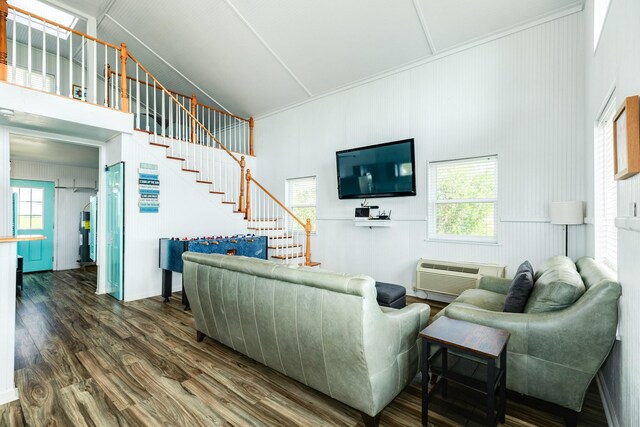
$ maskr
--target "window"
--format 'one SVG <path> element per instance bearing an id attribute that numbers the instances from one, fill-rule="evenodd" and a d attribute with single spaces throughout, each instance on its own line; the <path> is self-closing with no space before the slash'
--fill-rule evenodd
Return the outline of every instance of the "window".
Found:
<path id="1" fill-rule="evenodd" d="M 594 214 L 595 232 L 595 257 L 607 265 L 617 272 L 617 230 L 615 224 L 615 220 L 617 213 L 617 186 L 614 177 L 613 152 L 613 128 L 612 124 L 615 113 L 615 99 L 611 99 L 604 110 L 595 127 L 594 138 L 594 193 L 595 210 Z"/>
<path id="2" fill-rule="evenodd" d="M 40 230 L 44 228 L 43 210 L 44 198 L 44 192 L 43 188 L 30 188 L 21 187 L 17 188 L 13 188 L 13 192 L 18 194 L 17 230 Z"/>
<path id="3" fill-rule="evenodd" d="M 429 163 L 429 238 L 474 241 L 496 242 L 497 190 L 497 155 L 476 158 Z"/>
<path id="4" fill-rule="evenodd" d="M 291 211 L 301 220 L 305 223 L 307 218 L 311 219 L 312 229 L 315 233 L 316 227 L 316 176 L 290 179 L 286 180 L 286 204 Z M 303 229 L 296 221 L 293 229 Z"/>
<path id="5" fill-rule="evenodd" d="M 594 0 L 594 53 L 596 49 L 604 26 L 604 25 L 608 11 L 611 0 Z"/>
<path id="6" fill-rule="evenodd" d="M 42 73 L 38 71 L 32 71 L 30 77 L 27 69 L 20 67 L 15 67 L 16 75 L 14 80 L 13 72 L 14 68 L 10 65 L 7 67 L 8 71 L 8 81 L 19 85 L 49 92 L 53 92 L 54 84 L 54 76 L 45 73 L 45 79 L 43 85 Z"/>
<path id="7" fill-rule="evenodd" d="M 37 0 L 8 0 L 11 5 L 65 26 L 73 29 L 78 22 L 78 18 L 66 12 L 43 3 Z M 43 21 L 33 18 L 30 20 L 28 16 L 18 12 L 16 15 L 17 22 L 28 27 L 30 24 L 32 29 L 42 32 L 43 28 Z M 44 23 L 45 32 L 55 37 L 58 35 L 62 40 L 67 40 L 71 32 L 59 28 L 49 23 Z M 9 20 L 13 20 L 13 12 L 10 8 L 9 13 Z"/>

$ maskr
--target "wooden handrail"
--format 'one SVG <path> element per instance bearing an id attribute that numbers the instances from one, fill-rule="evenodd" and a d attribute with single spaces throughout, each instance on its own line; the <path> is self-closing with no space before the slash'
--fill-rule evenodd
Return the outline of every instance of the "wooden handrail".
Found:
<path id="1" fill-rule="evenodd" d="M 240 160 L 225 146 L 196 118 L 187 108 L 182 105 L 172 93 L 165 87 L 130 53 L 128 53 L 129 58 L 131 58 L 144 72 L 148 74 L 151 79 L 156 82 L 156 86 L 160 89 L 164 91 L 179 107 L 185 111 L 188 116 L 194 120 L 213 140 L 240 166 Z"/>
<path id="2" fill-rule="evenodd" d="M 37 19 L 54 26 L 85 38 L 112 48 L 116 50 L 120 50 L 120 47 L 105 41 L 101 40 L 82 32 L 75 30 L 74 29 L 60 24 L 38 15 L 12 5 L 9 5 L 9 9 L 11 9 L 17 12 L 31 17 Z M 4 2 L 6 0 L 1 0 L 0 2 Z"/>
<path id="3" fill-rule="evenodd" d="M 294 220 L 300 224 L 302 228 L 306 228 L 306 224 L 302 221 L 290 210 L 271 193 L 263 186 L 257 181 L 253 177 L 248 170 L 247 175 L 247 180 L 251 181 L 256 185 L 275 202 L 289 214 Z"/>

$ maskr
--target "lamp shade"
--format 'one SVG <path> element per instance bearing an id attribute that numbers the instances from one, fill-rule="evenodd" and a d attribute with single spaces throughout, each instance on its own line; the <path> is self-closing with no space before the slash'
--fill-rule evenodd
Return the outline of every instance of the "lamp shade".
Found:
<path id="1" fill-rule="evenodd" d="M 551 202 L 549 212 L 551 224 L 570 225 L 579 224 L 583 224 L 584 220 L 583 206 L 583 202 L 579 201 L 568 201 L 566 202 Z"/>

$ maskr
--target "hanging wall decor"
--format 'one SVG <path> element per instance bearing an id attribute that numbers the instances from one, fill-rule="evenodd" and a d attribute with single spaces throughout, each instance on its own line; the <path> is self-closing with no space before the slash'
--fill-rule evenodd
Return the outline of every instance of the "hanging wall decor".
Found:
<path id="1" fill-rule="evenodd" d="M 640 117 L 639 100 L 638 96 L 627 97 L 614 117 L 613 123 L 614 159 L 614 174 L 616 180 L 624 180 L 640 172 Z"/>

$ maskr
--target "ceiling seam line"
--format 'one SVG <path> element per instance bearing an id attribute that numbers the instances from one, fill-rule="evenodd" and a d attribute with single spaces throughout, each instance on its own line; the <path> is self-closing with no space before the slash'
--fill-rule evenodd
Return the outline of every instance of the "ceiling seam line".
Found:
<path id="1" fill-rule="evenodd" d="M 195 83 L 180 71 L 172 65 L 156 52 L 111 16 L 106 12 L 104 16 L 108 18 L 143 46 L 164 63 L 177 73 L 189 83 L 199 90 L 213 102 L 223 109 L 226 113 L 232 113 L 213 97 Z"/>
<path id="2" fill-rule="evenodd" d="M 429 63 L 438 61 L 461 52 L 486 44 L 534 27 L 581 12 L 584 6 L 581 0 L 577 0 L 571 7 L 564 8 L 560 11 L 536 20 L 509 29 L 472 42 L 456 46 L 442 51 L 437 54 L 424 57 L 395 68 L 385 71 L 373 76 L 324 92 L 319 93 L 312 98 L 295 102 L 272 111 L 255 114 L 254 119 L 259 120 L 300 106 L 305 104 L 373 82 L 408 70 L 420 67 Z"/>
<path id="3" fill-rule="evenodd" d="M 224 0 L 228 5 L 254 35 L 280 64 L 290 75 L 307 94 L 309 97 L 313 97 L 313 95 L 303 83 L 278 55 L 259 34 L 240 12 L 231 2 L 231 0 Z"/>
<path id="4" fill-rule="evenodd" d="M 437 50 L 424 16 L 423 12 L 418 0 L 413 0 L 414 8 L 422 27 L 424 35 L 425 35 L 427 42 L 432 54 L 436 54 Z"/>

